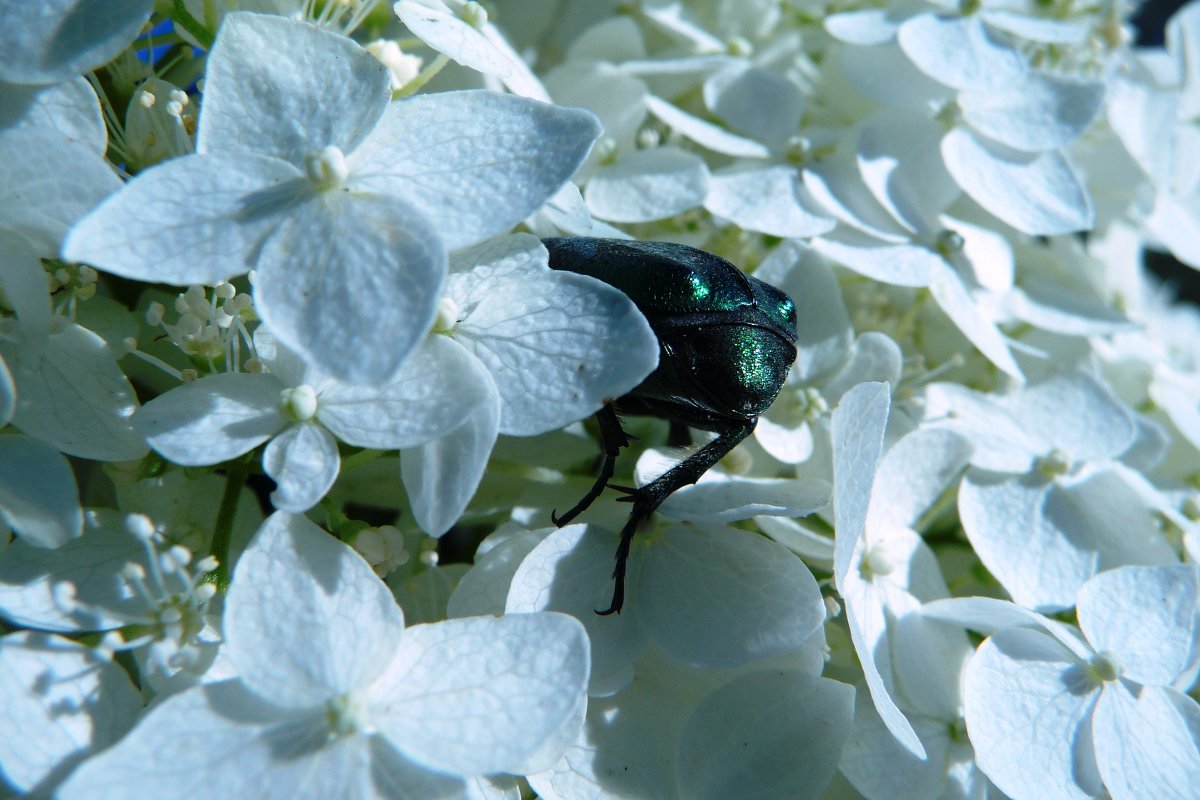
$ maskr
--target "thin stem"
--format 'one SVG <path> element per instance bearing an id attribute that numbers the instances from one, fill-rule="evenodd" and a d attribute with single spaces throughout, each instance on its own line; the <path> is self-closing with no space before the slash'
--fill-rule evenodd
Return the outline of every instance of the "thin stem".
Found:
<path id="1" fill-rule="evenodd" d="M 220 590 L 227 589 L 229 582 L 229 559 L 233 528 L 239 500 L 249 472 L 251 453 L 229 463 L 227 474 L 226 483 L 217 515 L 210 553 L 218 560 L 218 565 L 210 577 Z"/>
<path id="2" fill-rule="evenodd" d="M 388 451 L 376 449 L 365 449 L 347 457 L 342 460 L 341 471 L 344 474 L 357 467 L 374 460 L 384 455 Z"/>
<path id="3" fill-rule="evenodd" d="M 392 99 L 396 100 L 414 94 L 436 76 L 450 61 L 449 57 L 444 53 L 439 55 L 414 78 L 392 94 Z"/>
<path id="4" fill-rule="evenodd" d="M 210 50 L 214 41 L 214 34 L 199 21 L 195 19 L 187 9 L 183 0 L 173 0 L 172 11 L 172 20 L 189 33 L 197 40 L 203 49 Z"/>

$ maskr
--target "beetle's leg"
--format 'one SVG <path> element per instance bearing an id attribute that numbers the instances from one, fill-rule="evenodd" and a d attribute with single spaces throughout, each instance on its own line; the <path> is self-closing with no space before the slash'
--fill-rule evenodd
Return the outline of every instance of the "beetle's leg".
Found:
<path id="1" fill-rule="evenodd" d="M 598 498 L 614 474 L 616 459 L 621 449 L 629 445 L 629 437 L 624 431 L 612 405 L 606 403 L 595 415 L 600 429 L 603 458 L 599 475 L 593 486 L 578 503 L 560 518 L 553 510 L 550 518 L 557 527 L 563 527 L 584 511 Z"/>
<path id="2" fill-rule="evenodd" d="M 632 540 L 641 522 L 649 517 L 668 496 L 685 485 L 693 484 L 723 457 L 754 431 L 757 421 L 756 417 L 748 420 L 736 420 L 712 441 L 653 481 L 638 489 L 627 492 L 627 496 L 619 499 L 634 504 L 630 516 L 621 532 L 621 538 L 615 556 L 616 563 L 613 574 L 615 583 L 612 603 L 608 609 L 595 612 L 603 616 L 620 612 L 624 601 L 624 583 Z"/>

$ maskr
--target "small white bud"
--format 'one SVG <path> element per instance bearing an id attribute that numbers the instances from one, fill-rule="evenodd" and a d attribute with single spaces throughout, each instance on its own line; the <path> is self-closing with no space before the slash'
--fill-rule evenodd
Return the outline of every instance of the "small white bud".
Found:
<path id="1" fill-rule="evenodd" d="M 319 150 L 308 153 L 305 157 L 305 163 L 306 175 L 316 188 L 323 190 L 328 190 L 340 187 L 345 181 L 349 174 L 349 169 L 344 154 L 341 149 L 333 145 L 329 145 Z"/>

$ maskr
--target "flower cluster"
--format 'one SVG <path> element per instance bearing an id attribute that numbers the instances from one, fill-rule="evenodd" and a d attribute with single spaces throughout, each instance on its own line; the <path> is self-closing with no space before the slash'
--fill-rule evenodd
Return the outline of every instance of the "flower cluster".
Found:
<path id="1" fill-rule="evenodd" d="M 0 782 L 10 794 L 64 797 L 469 798 L 473 800 L 671 798 L 1190 798 L 1200 782 L 1200 315 L 1144 267 L 1153 250 L 1200 271 L 1200 1 L 1174 14 L 1162 49 L 1134 49 L 1129 4 L 1010 0 L 816 3 L 809 0 L 638 0 L 634 2 L 383 0 L 0 0 L 0 721 Z M 624 238 L 692 245 L 724 257 L 795 301 L 796 363 L 752 434 L 695 483 L 674 491 L 635 533 L 621 614 L 607 615 L 614 555 L 629 508 L 602 494 L 574 525 L 550 525 L 595 482 L 598 431 L 585 420 L 642 384 L 667 354 L 634 298 L 591 276 L 553 269 L 542 237 Z M 616 480 L 643 487 L 684 459 L 679 422 L 629 416 Z"/>

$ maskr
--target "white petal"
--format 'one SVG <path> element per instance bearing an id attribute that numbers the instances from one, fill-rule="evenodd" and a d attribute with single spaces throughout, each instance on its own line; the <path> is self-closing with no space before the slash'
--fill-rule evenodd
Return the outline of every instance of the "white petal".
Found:
<path id="1" fill-rule="evenodd" d="M 350 157 L 352 187 L 398 196 L 415 206 L 426 218 L 437 221 L 437 230 L 448 250 L 458 249 L 506 231 L 538 208 L 567 181 L 583 161 L 600 131 L 598 120 L 589 112 L 489 92 L 467 91 L 419 95 L 391 105 L 372 134 Z"/>
<path id="2" fill-rule="evenodd" d="M 921 760 L 901 745 L 886 727 L 871 703 L 860 696 L 855 706 L 853 731 L 839 762 L 839 767 L 848 780 L 866 797 L 885 797 L 895 800 L 922 800 L 957 797 L 940 792 L 946 783 L 951 754 L 951 733 L 945 721 L 915 716 L 913 725 L 926 751 L 927 758 Z"/>
<path id="3" fill-rule="evenodd" d="M 584 194 L 588 209 L 598 218 L 619 223 L 644 222 L 668 218 L 703 204 L 709 188 L 709 171 L 703 160 L 697 156 L 672 146 L 665 146 L 651 149 L 634 151 L 611 165 L 602 165 L 589 178 Z"/>
<path id="4" fill-rule="evenodd" d="M 1098 570 L 1099 555 L 1085 543 L 1064 536 L 1053 527 L 1038 524 L 1041 508 L 1054 487 L 1037 476 L 1014 478 L 973 470 L 964 479 L 959 488 L 958 507 L 964 530 L 979 558 L 1017 603 L 1036 609 L 1062 609 L 1073 606 L 1076 590 Z"/>
<path id="5" fill-rule="evenodd" d="M 469 68 L 500 79 L 518 94 L 548 103 L 549 97 L 525 65 L 500 36 L 493 25 L 485 24 L 481 30 L 454 15 L 446 8 L 414 0 L 404 0 L 393 5 L 396 14 L 409 30 L 432 48 L 451 57 L 454 61 Z"/>
<path id="6" fill-rule="evenodd" d="M 1024 233 L 1035 235 L 1051 235 L 1076 232 L 1091 228 L 1094 222 L 1094 210 L 1089 193 L 1064 155 L 1056 151 L 1035 155 L 1023 154 L 984 142 L 965 130 L 958 127 L 943 138 L 941 147 L 947 169 L 967 194 L 992 214 Z"/>
<path id="7" fill-rule="evenodd" d="M 0 738 L 0 764 L 7 782 L 23 792 L 31 790 L 53 775 L 66 775 L 77 762 L 117 741 L 131 727 L 142 706 L 141 697 L 122 668 L 111 662 L 107 656 L 60 636 L 24 631 L 0 637 L 0 706 L 13 734 Z"/>
<path id="8" fill-rule="evenodd" d="M 316 26 L 274 15 L 233 12 L 225 16 L 205 68 L 204 105 L 197 134 L 197 153 L 235 152 L 278 158 L 302 169 L 306 155 L 331 145 L 349 154 L 376 125 L 390 98 L 390 79 L 387 67 L 348 38 Z M 271 52 L 271 58 L 257 57 L 262 52 Z"/>
<path id="9" fill-rule="evenodd" d="M 336 443 L 328 431 L 315 423 L 302 423 L 289 426 L 271 440 L 263 452 L 263 467 L 266 474 L 276 482 L 277 487 L 270 497 L 274 507 L 283 511 L 301 513 L 313 507 L 324 497 L 338 477 L 340 462 Z"/>
<path id="10" fill-rule="evenodd" d="M 938 145 L 942 129 L 939 123 L 925 115 L 898 111 L 875 114 L 863 124 L 858 137 L 858 167 L 864 181 L 878 202 L 896 218 L 913 230 L 928 230 L 935 224 L 936 216 L 962 192 L 945 168 Z"/>
<path id="11" fill-rule="evenodd" d="M 52 314 L 49 279 L 38 255 L 27 240 L 16 234 L 0 229 L 0 283 L 8 303 L 12 308 L 21 324 L 33 335 L 39 335 L 49 328 Z"/>
<path id="12" fill-rule="evenodd" d="M 864 530 L 877 464 L 880 457 L 890 406 L 890 387 L 882 383 L 863 383 L 846 393 L 833 413 L 832 424 L 834 463 L 834 495 L 836 542 L 834 575 L 840 588 L 851 563 L 851 558 Z"/>
<path id="13" fill-rule="evenodd" d="M 697 522 L 708 520 L 727 523 L 747 519 L 763 514 L 785 517 L 800 517 L 807 516 L 828 505 L 831 497 L 831 486 L 824 481 L 812 479 L 731 478 L 726 480 L 706 481 L 680 489 L 667 498 L 659 508 L 660 513 L 678 520 Z"/>
<path id="14" fill-rule="evenodd" d="M 836 153 L 829 158 L 806 167 L 803 172 L 805 186 L 821 207 L 825 208 L 839 220 L 854 229 L 867 235 L 866 242 L 897 244 L 908 242 L 913 232 L 879 202 L 865 182 L 855 153 Z"/>
<path id="15" fill-rule="evenodd" d="M 120 181 L 102 157 L 86 144 L 69 140 L 55 131 L 39 127 L 12 129 L 0 133 L 0 220 L 4 227 L 27 238 L 41 257 L 56 257 L 68 230 L 106 197 L 121 187 Z"/>
<path id="16" fill-rule="evenodd" d="M 902 20 L 895 13 L 883 8 L 873 8 L 836 13 L 826 16 L 823 22 L 826 31 L 837 40 L 850 44 L 866 46 L 885 44 L 894 38 Z"/>
<path id="17" fill-rule="evenodd" d="M 44 547 L 57 547 L 80 535 L 83 524 L 75 478 L 68 461 L 54 448 L 42 441 L 24 436 L 0 436 L 0 515 L 24 541 Z"/>
<path id="18" fill-rule="evenodd" d="M 612 558 L 619 539 L 615 534 L 596 527 L 577 524 L 567 526 L 550 534 L 527 555 L 513 575 L 505 608 L 506 612 L 560 611 L 570 614 L 580 621 L 587 631 L 591 645 L 591 671 L 589 694 L 596 696 L 608 695 L 627 685 L 633 676 L 633 663 L 645 648 L 646 635 L 634 614 L 599 616 L 594 611 L 608 606 L 612 592 Z M 631 578 L 638 564 L 636 560 L 631 566 Z M 630 604 L 641 601 L 631 595 Z"/>
<path id="19" fill-rule="evenodd" d="M 910 19 L 900 26 L 897 37 L 900 46 L 915 65 L 932 78 L 956 89 L 981 89 L 1003 87 L 1022 77 L 1026 70 L 1024 58 L 1017 47 L 1000 42 L 980 20 L 978 15 L 966 16 L 944 16 L 926 12 Z"/>
<path id="20" fill-rule="evenodd" d="M 139 458 L 147 452 L 142 437 L 135 432 L 130 418 L 137 406 L 134 392 L 103 339 L 83 327 L 62 320 L 49 331 L 27 331 L 25 340 L 18 343 L 0 341 L 0 354 L 8 363 L 17 391 L 17 402 L 12 421 L 14 426 L 69 455 L 105 461 L 121 461 Z"/>
<path id="21" fill-rule="evenodd" d="M 845 393 L 861 383 L 873 381 L 896 385 L 901 377 L 903 366 L 903 355 L 898 344 L 885 333 L 869 331 L 860 335 L 853 345 L 848 358 L 837 373 L 827 380 L 821 390 L 827 402 L 838 402 Z"/>
<path id="22" fill-rule="evenodd" d="M 959 475 L 967 463 L 971 448 L 964 438 L 950 431 L 933 429 L 919 429 L 908 434 L 892 445 L 880 461 L 873 488 L 867 527 L 882 531 L 898 528 L 914 528 L 918 520 Z"/>
<path id="23" fill-rule="evenodd" d="M 21 127 L 57 130 L 70 141 L 80 142 L 101 156 L 107 145 L 107 135 L 98 97 L 87 79 L 80 75 L 66 81 L 42 87 L 14 85 L 10 84 L 0 89 L 0 129 Z"/>
<path id="24" fill-rule="evenodd" d="M 993 321 L 986 316 L 955 270 L 943 262 L 935 266 L 929 288 L 931 295 L 937 304 L 954 323 L 960 332 L 990 361 L 1002 371 L 1018 380 L 1024 380 L 1023 373 L 1013 357 L 1003 336 Z"/>
<path id="25" fill-rule="evenodd" d="M 137 280 L 185 285 L 194 283 L 211 284 L 246 272 L 262 239 L 297 203 L 304 187 L 296 168 L 281 161 L 258 156 L 223 155 L 185 156 L 167 161 L 142 173 L 90 213 L 73 228 L 62 247 L 66 259 L 84 262 L 116 275 Z"/>
<path id="26" fill-rule="evenodd" d="M 944 621 L 988 635 L 1009 628 L 1034 628 L 1048 634 L 1079 659 L 1084 660 L 1091 658 L 1095 653 L 1081 633 L 1074 627 L 1041 615 L 1009 601 L 986 597 L 957 597 L 939 599 L 924 604 L 919 611 L 923 617 Z"/>
<path id="27" fill-rule="evenodd" d="M 421 445 L 458 427 L 485 403 L 491 403 L 495 390 L 490 374 L 466 349 L 446 336 L 430 335 L 422 342 L 390 382 L 380 387 L 335 383 L 324 388 L 319 397 L 318 419 L 340 440 L 359 447 L 404 449 Z"/>
<path id="28" fill-rule="evenodd" d="M 704 82 L 704 99 L 708 108 L 735 129 L 757 140 L 772 146 L 782 146 L 797 130 L 805 108 L 805 99 L 798 86 L 782 74 L 759 67 L 736 64 L 715 73 Z"/>
<path id="29" fill-rule="evenodd" d="M 132 42 L 149 18 L 153 4 L 152 0 L 115 0 L 100 4 L 78 0 L 45 0 L 37 3 L 6 3 L 0 17 L 0 78 L 13 83 L 48 84 L 66 80 L 105 64 Z"/>
<path id="30" fill-rule="evenodd" d="M 789 423 L 777 424 L 768 416 L 761 416 L 755 429 L 755 439 L 770 456 L 786 464 L 798 464 L 807 461 L 814 451 L 814 439 L 811 425 L 807 422 L 802 422 L 798 425 L 793 426 Z"/>
<path id="31" fill-rule="evenodd" d="M 449 530 L 462 514 L 472 499 L 486 469 L 491 451 L 497 436 L 501 417 L 500 404 L 494 388 L 489 379 L 487 396 L 472 408 L 459 426 L 437 438 L 401 452 L 401 474 L 415 519 L 422 529 L 432 536 L 440 536 Z"/>
<path id="32" fill-rule="evenodd" d="M 380 385 L 394 376 L 401 363 L 430 329 L 446 268 L 446 258 L 437 230 L 418 210 L 398 198 L 328 192 L 296 209 L 267 237 L 260 251 L 254 293 L 256 310 L 283 344 L 311 360 L 325 372 L 344 381 Z"/>
<path id="33" fill-rule="evenodd" d="M 830 230 L 835 226 L 834 220 L 823 213 L 809 196 L 795 168 L 779 166 L 731 168 L 713 175 L 709 193 L 704 204 L 709 211 L 748 230 L 786 238 L 815 236 Z"/>
<path id="34" fill-rule="evenodd" d="M 476 552 L 474 562 L 455 587 L 447 603 L 446 615 L 451 618 L 486 615 L 500 616 L 506 611 L 506 602 L 515 573 L 532 550 L 549 534 L 550 530 L 530 531 L 518 530 L 510 532 L 498 543 L 483 549 L 492 543 L 493 536 L 489 536 Z M 518 612 L 548 609 L 515 607 L 508 610 Z M 596 672 L 594 664 L 592 674 L 594 680 Z M 597 651 L 593 647 L 593 657 Z"/>
<path id="35" fill-rule="evenodd" d="M 733 680 L 706 697 L 695 709 L 681 733 L 677 766 L 680 796 L 700 800 L 746 796 L 747 783 L 761 797 L 817 798 L 836 773 L 837 760 L 850 733 L 855 691 L 848 685 L 795 672 L 761 671 Z"/>
<path id="36" fill-rule="evenodd" d="M 842 364 L 853 340 L 853 332 L 838 282 L 829 263 L 811 248 L 798 242 L 784 242 L 769 255 L 754 273 L 756 277 L 784 291 L 796 304 L 797 332 L 795 373 L 800 380 L 809 381 L 828 374 Z"/>
<path id="37" fill-rule="evenodd" d="M 964 716 L 979 766 L 1001 790 L 1012 797 L 1081 800 L 1096 796 L 1101 790 L 1092 743 L 1091 711 L 1100 692 L 1086 678 L 1086 670 L 1059 643 L 1037 631 L 1014 629 L 997 633 L 983 643 L 966 668 L 964 691 Z"/>
<path id="38" fill-rule="evenodd" d="M 12 375 L 4 359 L 0 356 L 0 427 L 7 425 L 10 421 L 15 411 L 16 403 L 16 389 Z"/>
<path id="39" fill-rule="evenodd" d="M 1100 460 L 1114 458 L 1131 446 L 1136 435 L 1136 428 L 1129 409 L 1103 383 L 1084 372 L 1067 369 L 1048 379 L 1026 387 L 1021 391 L 1002 400 L 1002 405 L 1009 410 L 1033 441 L 1042 442 L 1044 446 L 1060 448 L 1072 460 Z M 1071 409 L 1071 413 L 1064 415 L 1062 409 Z"/>
<path id="40" fill-rule="evenodd" d="M 0 615 L 13 624 L 35 628 L 69 633 L 113 629 L 144 615 L 146 605 L 142 598 L 131 594 L 125 585 L 113 577 L 128 563 L 145 564 L 145 548 L 125 531 L 121 514 L 109 511 L 92 511 L 87 515 L 85 534 L 53 550 L 29 544 L 20 539 L 9 544 L 0 563 Z"/>
<path id="41" fill-rule="evenodd" d="M 1155 567 L 1123 567 L 1100 573 L 1088 581 L 1079 592 L 1077 610 L 1080 626 L 1096 651 L 1111 653 L 1120 661 L 1123 676 L 1140 683 L 1162 686 L 1190 682 L 1200 661 L 1200 568 L 1193 563 Z"/>
<path id="42" fill-rule="evenodd" d="M 303 517 L 278 511 L 267 520 L 237 562 L 226 600 L 224 622 L 227 652 L 246 686 L 282 708 L 301 709 L 319 707 L 335 697 L 364 688 L 385 669 L 404 633 L 402 613 L 389 590 L 359 554 Z"/>
<path id="43" fill-rule="evenodd" d="M 659 351 L 658 340 L 633 302 L 622 292 L 587 275 L 550 271 L 519 281 L 499 282 L 459 327 L 463 340 L 495 378 L 502 402 L 501 431 L 512 435 L 533 435 L 556 429 L 595 412 L 609 399 L 623 395 L 639 384 L 657 365 Z"/>
<path id="44" fill-rule="evenodd" d="M 927 285 L 939 269 L 943 266 L 941 257 L 926 248 L 908 244 L 888 245 L 854 231 L 842 228 L 830 235 L 818 237 L 812 241 L 813 248 L 831 260 L 869 278 L 893 285 L 918 287 Z"/>
<path id="45" fill-rule="evenodd" d="M 725 527 L 676 525 L 636 554 L 644 558 L 635 596 L 630 603 L 653 641 L 674 658 L 692 666 L 715 668 L 739 666 L 799 646 L 824 622 L 825 610 L 816 583 L 806 566 L 783 546 L 747 532 Z"/>
<path id="46" fill-rule="evenodd" d="M 703 120 L 653 95 L 647 95 L 644 99 L 645 107 L 662 122 L 683 136 L 699 145 L 715 152 L 734 157 L 765 158 L 769 156 L 769 150 L 765 145 L 730 132 L 718 126 Z"/>
<path id="47" fill-rule="evenodd" d="M 1020 81 L 1003 89 L 991 88 L 980 91 L 965 91 L 958 96 L 958 103 L 965 121 L 979 132 L 1001 143 L 1025 152 L 1039 152 L 1065 146 L 1085 131 L 1100 111 L 1104 100 L 1105 87 L 1102 83 L 1039 73 L 1029 73 Z"/>
<path id="48" fill-rule="evenodd" d="M 449 620 L 431 625 L 417 625 L 405 632 L 390 666 L 371 687 L 371 717 L 382 735 L 405 754 L 428 767 L 453 774 L 470 775 L 521 770 L 547 739 L 558 735 L 563 725 L 572 720 L 588 681 L 589 647 L 586 633 L 577 620 L 561 613 L 537 613 Z M 543 755 L 545 769 L 561 754 Z"/>
<path id="49" fill-rule="evenodd" d="M 953 383 L 933 383 L 926 387 L 924 397 L 926 420 L 942 427 L 946 427 L 961 434 L 973 444 L 972 463 L 981 468 L 998 472 L 1023 473 L 1032 468 L 1034 458 L 1044 454 L 1045 441 L 1034 435 L 1027 435 L 1024 426 L 1003 406 L 990 397 Z"/>
<path id="50" fill-rule="evenodd" d="M 135 418 L 137 429 L 152 447 L 173 462 L 187 466 L 201 466 L 219 463 L 250 451 L 282 429 L 287 424 L 278 410 L 282 386 L 274 376 L 266 374 L 221 373 L 182 385 L 159 396 L 141 408 Z"/>
<path id="51" fill-rule="evenodd" d="M 983 11 L 982 15 L 989 26 L 1011 33 L 1021 38 L 1041 43 L 1053 44 L 1078 45 L 1086 39 L 1091 29 L 1086 19 L 1081 17 L 1062 19 L 1030 15 L 1023 9 L 1008 10 L 1001 7 L 992 7 Z"/>
<path id="52" fill-rule="evenodd" d="M 1186 695 L 1167 688 L 1145 685 L 1136 696 L 1124 682 L 1115 682 L 1106 686 L 1096 707 L 1093 728 L 1097 760 L 1108 793 L 1116 800 L 1135 800 L 1139 798 L 1168 798 L 1183 800 L 1193 795 L 1200 782 L 1200 704 Z"/>
<path id="53" fill-rule="evenodd" d="M 395 796 L 396 780 L 416 791 L 432 790 L 422 797 L 444 798 L 460 796 L 461 784 L 452 792 L 448 775 L 440 781 L 409 762 L 404 770 L 396 764 L 404 759 L 373 754 L 370 739 L 358 735 L 331 739 L 323 712 L 300 714 L 279 709 L 246 689 L 240 681 L 231 680 L 190 689 L 160 702 L 117 746 L 83 764 L 57 794 L 72 800 L 99 800 L 117 795 L 164 800 L 185 800 L 205 791 L 214 775 L 229 772 L 221 788 L 232 796 L 279 800 L 318 800 L 330 797 L 361 796 L 368 797 Z M 383 784 L 378 794 L 363 793 L 373 777 Z"/>
<path id="54" fill-rule="evenodd" d="M 928 112 L 929 108 L 936 108 L 953 99 L 954 93 L 947 85 L 929 76 L 915 65 L 894 40 L 881 46 L 847 46 L 842 49 L 839 66 L 852 86 L 870 98 L 889 107 Z"/>

